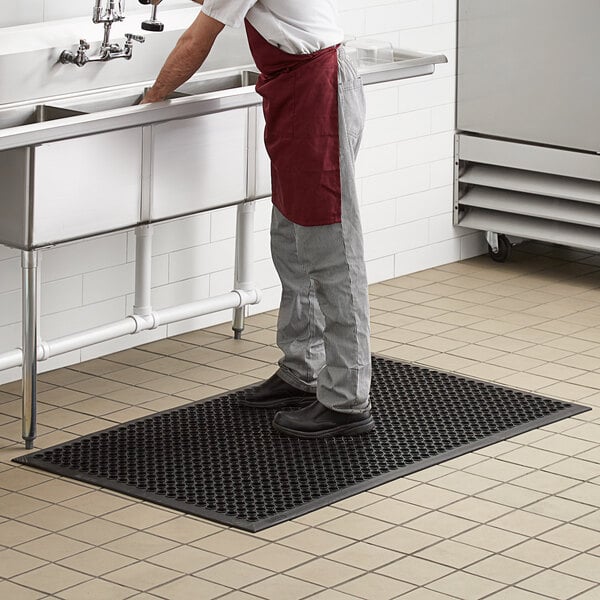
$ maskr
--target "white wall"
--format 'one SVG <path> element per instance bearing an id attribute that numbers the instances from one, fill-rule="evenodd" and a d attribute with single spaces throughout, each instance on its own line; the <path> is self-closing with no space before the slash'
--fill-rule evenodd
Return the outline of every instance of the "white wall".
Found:
<path id="1" fill-rule="evenodd" d="M 9 27 L 41 22 L 87 16 L 91 18 L 94 0 L 1 0 L 0 27 Z M 126 0 L 126 6 L 127 14 L 141 12 L 150 14 L 150 8 L 139 4 L 137 0 Z M 167 0 L 159 7 L 159 11 L 190 6 L 190 0 Z"/>
<path id="2" fill-rule="evenodd" d="M 367 264 L 371 283 L 483 253 L 482 234 L 452 228 L 452 189 L 455 65 L 455 28 L 456 0 L 340 0 L 341 18 L 346 34 L 387 40 L 400 47 L 447 54 L 450 63 L 437 66 L 434 76 L 397 83 L 378 84 L 367 88 L 368 120 L 357 166 L 357 185 L 361 199 Z M 42 334 L 48 339 L 124 317 L 132 308 L 135 240 L 133 233 L 123 233 L 43 251 L 42 263 Z M 233 279 L 233 266 L 235 209 L 229 209 L 157 226 L 154 244 L 153 302 L 157 308 L 230 291 Z M 18 252 L 0 247 L 0 353 L 20 345 L 20 280 Z M 96 346 L 53 359 L 40 365 L 42 370 L 73 363 L 147 341 L 230 319 L 228 311 Z M 264 292 L 264 301 L 252 311 L 257 312 L 277 308 L 280 290 L 269 253 L 268 231 L 270 216 L 269 200 L 258 201 L 256 220 L 256 280 Z M 86 14 L 93 0 L 2 0 L 15 7 L 3 13 L 27 22 L 67 16 Z M 0 382 L 18 379 L 18 370 L 0 372 Z M 0 26 L 12 24 L 0 15 Z M 182 6 L 180 1 L 172 0 L 172 6 Z"/>

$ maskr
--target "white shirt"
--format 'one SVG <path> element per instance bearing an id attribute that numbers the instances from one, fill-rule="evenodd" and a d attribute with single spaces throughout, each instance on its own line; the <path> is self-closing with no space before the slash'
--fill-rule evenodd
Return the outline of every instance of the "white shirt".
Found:
<path id="1" fill-rule="evenodd" d="M 344 35 L 337 22 L 337 0 L 204 0 L 202 11 L 209 16 L 231 27 L 240 27 L 246 18 L 259 33 L 270 43 L 288 53 L 295 54 L 313 53 L 319 50 L 343 42 Z"/>

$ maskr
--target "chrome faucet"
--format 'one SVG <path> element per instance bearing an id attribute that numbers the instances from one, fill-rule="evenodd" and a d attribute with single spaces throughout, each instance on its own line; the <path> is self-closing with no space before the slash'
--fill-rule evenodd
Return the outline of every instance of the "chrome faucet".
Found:
<path id="1" fill-rule="evenodd" d="M 81 38 L 76 54 L 66 49 L 61 53 L 59 61 L 64 64 L 71 63 L 81 67 L 90 62 L 104 62 L 119 58 L 124 58 L 128 60 L 132 57 L 133 41 L 142 43 L 146 40 L 143 36 L 125 33 L 126 40 L 122 47 L 117 43 L 110 43 L 110 37 L 111 27 L 114 22 L 122 22 L 125 18 L 125 0 L 104 0 L 104 7 L 102 4 L 103 0 L 95 0 L 92 19 L 93 23 L 102 23 L 104 27 L 104 36 L 98 54 L 91 56 L 86 55 L 91 45 Z"/>

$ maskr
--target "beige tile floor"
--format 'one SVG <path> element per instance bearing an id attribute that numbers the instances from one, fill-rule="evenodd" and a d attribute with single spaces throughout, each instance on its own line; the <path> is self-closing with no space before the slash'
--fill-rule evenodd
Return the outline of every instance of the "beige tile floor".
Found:
<path id="1" fill-rule="evenodd" d="M 9 600 L 55 598 L 66 600 L 103 599 L 352 600 L 434 600 L 491 598 L 495 600 L 600 599 L 600 256 L 533 243 L 518 248 L 511 263 L 493 264 L 486 256 L 433 269 L 371 286 L 374 352 L 587 404 L 594 410 L 440 464 L 253 535 L 11 463 L 10 459 L 25 452 L 20 443 L 18 383 L 0 387 L 0 598 Z M 45 447 L 121 422 L 261 380 L 272 373 L 277 356 L 274 312 L 250 318 L 243 342 L 232 341 L 228 324 L 168 339 L 40 376 L 38 447 Z"/>

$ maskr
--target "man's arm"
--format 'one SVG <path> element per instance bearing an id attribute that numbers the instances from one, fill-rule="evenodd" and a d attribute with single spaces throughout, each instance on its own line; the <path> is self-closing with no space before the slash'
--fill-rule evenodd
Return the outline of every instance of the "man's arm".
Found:
<path id="1" fill-rule="evenodd" d="M 162 101 L 172 92 L 190 78 L 200 67 L 208 55 L 218 34 L 224 29 L 224 24 L 201 12 L 192 24 L 182 35 L 163 66 L 154 84 L 146 94 L 140 104 Z"/>

